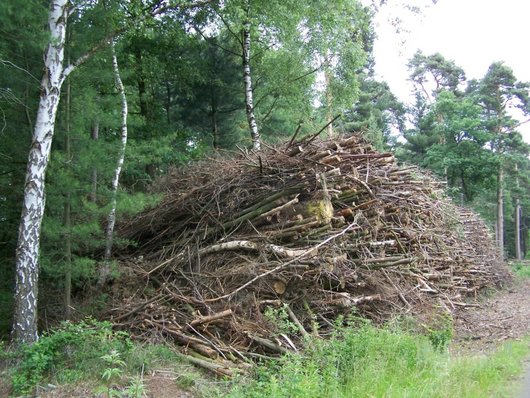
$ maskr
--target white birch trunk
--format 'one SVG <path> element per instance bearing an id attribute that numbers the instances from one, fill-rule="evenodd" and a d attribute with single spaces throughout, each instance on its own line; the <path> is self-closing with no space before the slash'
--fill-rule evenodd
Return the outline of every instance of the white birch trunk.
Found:
<path id="1" fill-rule="evenodd" d="M 115 78 L 116 85 L 121 98 L 121 104 L 122 108 L 121 117 L 121 146 L 118 160 L 112 183 L 112 190 L 111 209 L 107 218 L 106 241 L 106 245 L 103 265 L 100 271 L 98 282 L 99 287 L 104 285 L 110 272 L 110 260 L 112 251 L 113 239 L 113 234 L 116 218 L 117 193 L 119 185 L 119 181 L 124 162 L 127 139 L 127 125 L 128 107 L 127 100 L 123 83 L 121 79 L 115 49 L 115 43 L 112 41 L 112 62 Z"/>
<path id="2" fill-rule="evenodd" d="M 249 126 L 254 150 L 260 151 L 261 147 L 261 141 L 254 112 L 253 97 L 250 63 L 250 51 L 251 45 L 250 26 L 250 22 L 245 22 L 243 26 L 243 69 L 244 75 L 245 99 L 247 119 Z"/>
<path id="3" fill-rule="evenodd" d="M 49 13 L 48 24 L 50 32 L 50 40 L 44 56 L 44 72 L 41 83 L 41 93 L 35 126 L 28 158 L 21 222 L 19 228 L 16 256 L 16 272 L 15 299 L 12 337 L 16 343 L 31 343 L 37 340 L 38 336 L 37 327 L 37 300 L 39 267 L 38 262 L 40 242 L 40 234 L 45 205 L 45 175 L 49 160 L 57 110 L 60 98 L 61 87 L 64 80 L 64 46 L 65 42 L 68 0 L 52 0 Z"/>

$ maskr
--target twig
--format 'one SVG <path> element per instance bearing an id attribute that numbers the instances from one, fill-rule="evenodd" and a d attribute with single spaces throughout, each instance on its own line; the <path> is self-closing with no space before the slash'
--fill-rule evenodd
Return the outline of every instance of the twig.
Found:
<path id="1" fill-rule="evenodd" d="M 305 329 L 301 323 L 292 310 L 286 302 L 285 306 L 286 310 L 287 310 L 288 314 L 291 319 L 295 324 L 296 325 L 303 336 L 307 337 L 310 335 L 309 334 Z"/>
<path id="2" fill-rule="evenodd" d="M 357 224 L 353 223 L 348 225 L 345 229 L 334 235 L 329 237 L 320 243 L 313 247 L 309 249 L 304 251 L 303 253 L 289 261 L 278 266 L 262 274 L 258 275 L 243 285 L 228 294 L 215 298 L 204 300 L 206 302 L 213 302 L 232 297 L 234 295 L 251 285 L 258 280 L 264 277 L 280 270 L 284 269 L 288 267 L 295 262 L 310 254 L 314 253 L 321 247 L 327 244 L 337 238 L 343 235 L 347 232 L 353 228 L 357 226 Z"/>
<path id="3" fill-rule="evenodd" d="M 306 142 L 305 143 L 306 147 L 308 145 L 315 139 L 330 125 L 335 121 L 343 115 L 339 114 L 336 116 L 330 121 L 320 130 L 317 133 L 310 137 L 308 141 Z"/>
<path id="4" fill-rule="evenodd" d="M 290 140 L 287 145 L 285 149 L 285 150 L 289 149 L 298 135 L 301 130 L 303 124 L 300 122 L 297 127 L 295 132 Z"/>

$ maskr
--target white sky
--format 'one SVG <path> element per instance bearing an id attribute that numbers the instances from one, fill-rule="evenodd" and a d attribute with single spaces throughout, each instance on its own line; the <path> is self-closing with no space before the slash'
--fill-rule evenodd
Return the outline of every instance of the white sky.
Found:
<path id="1" fill-rule="evenodd" d="M 388 82 L 392 90 L 401 100 L 408 102 L 411 89 L 408 82 L 407 62 L 419 48 L 427 55 L 439 52 L 447 59 L 452 60 L 466 72 L 467 78 L 483 78 L 490 64 L 497 61 L 504 61 L 506 65 L 512 68 L 517 79 L 521 81 L 530 81 L 530 54 L 526 44 L 530 27 L 530 0 L 439 0 L 437 4 L 428 6 L 420 16 L 404 11 L 402 1 L 392 2 L 381 10 L 376 19 L 376 31 L 378 35 L 374 50 L 376 59 L 376 73 L 384 80 Z M 387 20 L 397 16 L 403 20 L 403 27 L 409 31 L 398 34 Z M 530 143 L 530 122 L 520 129 L 526 141 Z M 423 6 L 429 2 L 426 0 L 412 0 L 407 3 Z"/>

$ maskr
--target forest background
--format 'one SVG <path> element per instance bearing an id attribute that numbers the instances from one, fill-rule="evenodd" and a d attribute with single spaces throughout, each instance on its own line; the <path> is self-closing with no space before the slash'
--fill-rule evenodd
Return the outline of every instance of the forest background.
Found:
<path id="1" fill-rule="evenodd" d="M 102 271 L 120 272 L 108 260 L 109 239 L 116 246 L 126 243 L 108 236 L 109 216 L 115 210 L 117 221 L 156 203 L 159 197 L 150 192 L 150 182 L 173 167 L 180 167 L 216 152 L 223 154 L 228 150 L 254 150 L 299 136 L 314 134 L 326 126 L 324 134 L 331 135 L 360 131 L 381 151 L 393 151 L 402 162 L 420 165 L 446 181 L 448 194 L 457 201 L 478 211 L 490 224 L 500 250 L 506 257 L 524 258 L 527 249 L 530 200 L 528 193 L 529 176 L 528 147 L 520 133 L 522 120 L 515 119 L 513 108 L 526 117 L 530 111 L 528 83 L 519 81 L 508 64 L 495 60 L 481 79 L 467 79 L 464 70 L 442 54 L 415 53 L 408 64 L 415 102 L 409 107 L 399 101 L 386 83 L 375 78 L 373 47 L 376 36 L 373 19 L 384 3 L 337 0 L 332 8 L 324 1 L 268 1 L 254 0 L 202 1 L 51 1 L 29 1 L 4 0 L 0 6 L 0 70 L 0 286 L 0 336 L 10 335 L 17 293 L 15 280 L 21 266 L 21 208 L 28 190 L 28 150 L 39 148 L 37 111 L 44 97 L 52 95 L 57 106 L 53 127 L 46 135 L 52 147 L 49 161 L 35 164 L 46 178 L 46 202 L 43 195 L 37 203 L 42 207 L 42 230 L 38 230 L 34 264 L 40 269 L 38 305 L 42 319 L 53 321 L 71 316 L 71 297 L 101 283 Z M 54 48 L 63 51 L 64 59 L 45 57 L 46 61 L 61 61 L 62 83 L 48 90 L 44 84 L 51 72 L 42 54 Z M 58 41 L 49 21 L 55 6 L 60 8 L 55 26 L 64 26 L 64 43 Z M 101 293 L 96 306 L 105 306 L 106 296 Z M 35 248 L 35 240 L 22 243 Z M 411 12 L 422 11 L 409 6 Z"/>

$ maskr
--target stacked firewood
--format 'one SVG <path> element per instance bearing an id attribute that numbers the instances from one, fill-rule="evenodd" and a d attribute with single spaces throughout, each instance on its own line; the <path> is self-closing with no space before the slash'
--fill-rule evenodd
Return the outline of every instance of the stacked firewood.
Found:
<path id="1" fill-rule="evenodd" d="M 135 243 L 122 256 L 122 265 L 133 272 L 134 277 L 120 285 L 119 303 L 111 314 L 113 321 L 139 335 L 171 337 L 183 345 L 203 365 L 223 374 L 232 373 L 219 359 L 234 361 L 299 349 L 301 337 L 308 334 L 323 335 L 339 317 L 355 313 L 381 322 L 398 313 L 418 313 L 434 306 L 450 311 L 463 306 L 473 305 L 466 297 L 499 283 L 505 274 L 488 229 L 473 212 L 454 206 L 443 194 L 443 184 L 424 171 L 412 166 L 399 167 L 391 153 L 377 153 L 359 134 L 335 140 L 319 140 L 311 137 L 254 153 L 243 150 L 231 157 L 217 157 L 174 172 L 156 183 L 155 190 L 165 193 L 159 205 L 122 224 L 119 235 Z"/>

